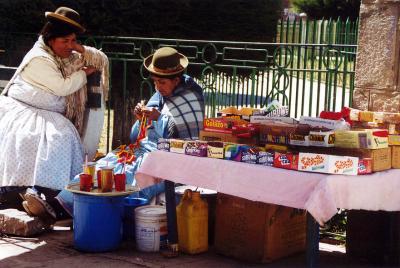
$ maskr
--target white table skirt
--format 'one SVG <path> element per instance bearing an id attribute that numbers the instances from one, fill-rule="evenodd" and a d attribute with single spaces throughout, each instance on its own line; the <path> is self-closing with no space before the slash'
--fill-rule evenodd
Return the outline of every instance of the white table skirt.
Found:
<path id="1" fill-rule="evenodd" d="M 337 208 L 371 210 L 400 211 L 400 169 L 393 169 L 368 175 L 351 176 L 341 175 L 333 175 L 295 171 L 225 160 L 198 157 L 159 151 L 150 153 L 137 172 L 136 177 L 138 184 L 141 188 L 151 185 L 163 179 L 185 184 L 197 186 L 244 198 L 251 200 L 297 208 L 306 209 L 321 226 L 337 213 Z"/>

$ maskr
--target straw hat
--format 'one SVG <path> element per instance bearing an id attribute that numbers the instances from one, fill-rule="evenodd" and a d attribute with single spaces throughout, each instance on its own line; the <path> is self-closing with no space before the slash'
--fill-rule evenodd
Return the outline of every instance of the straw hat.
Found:
<path id="1" fill-rule="evenodd" d="M 151 73 L 160 76 L 169 76 L 177 74 L 183 72 L 187 67 L 189 62 L 187 57 L 182 54 L 177 52 L 174 48 L 168 47 L 162 47 L 155 51 L 155 53 L 145 58 L 144 63 L 145 68 Z"/>
<path id="2" fill-rule="evenodd" d="M 49 20 L 57 20 L 55 21 L 66 23 L 78 29 L 81 33 L 85 32 L 85 28 L 80 24 L 80 17 L 79 13 L 72 9 L 67 7 L 58 7 L 55 12 L 45 12 L 45 17 Z"/>

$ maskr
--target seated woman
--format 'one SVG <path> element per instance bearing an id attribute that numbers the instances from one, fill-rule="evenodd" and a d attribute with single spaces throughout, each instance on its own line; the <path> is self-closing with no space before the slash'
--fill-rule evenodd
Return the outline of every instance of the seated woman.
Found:
<path id="1" fill-rule="evenodd" d="M 138 121 L 133 125 L 130 136 L 132 143 L 138 142 L 138 146 L 135 151 L 136 161 L 124 167 L 122 163 L 118 163 L 115 152 L 111 152 L 104 158 L 98 161 L 97 168 L 109 164 L 115 164 L 114 173 L 120 173 L 123 168 L 126 172 L 128 184 L 135 185 L 134 173 L 145 159 L 148 153 L 157 149 L 157 142 L 159 138 L 167 138 L 198 139 L 200 130 L 202 126 L 205 112 L 204 103 L 203 90 L 192 78 L 187 75 L 183 74 L 188 65 L 188 61 L 187 57 L 179 53 L 175 49 L 168 47 L 162 47 L 144 60 L 144 66 L 150 73 L 155 85 L 156 91 L 145 107 L 142 103 L 138 103 L 134 109 L 134 113 Z M 150 200 L 156 195 L 164 191 L 164 184 L 162 183 L 143 189 L 139 192 L 132 194 L 133 198 L 139 196 Z M 65 209 L 73 216 L 73 196 L 71 192 L 63 190 L 56 198 Z M 140 137 L 139 132 L 140 121 L 145 119 L 152 123 L 147 128 L 147 135 Z M 78 181 L 78 176 L 74 181 Z"/>
<path id="2" fill-rule="evenodd" d="M 31 201 L 32 193 L 22 194 L 28 187 L 32 187 L 46 196 L 46 200 L 56 207 L 58 203 L 54 198 L 58 193 L 72 179 L 81 172 L 85 149 L 81 140 L 85 109 L 87 76 L 98 70 L 102 72 L 108 63 L 107 58 L 104 53 L 94 48 L 83 46 L 77 43 L 77 35 L 83 33 L 85 29 L 81 26 L 79 13 L 69 8 L 61 7 L 54 12 L 45 12 L 47 21 L 40 33 L 39 37 L 33 47 L 26 55 L 12 78 L 0 96 L 0 146 L 3 151 L 0 157 L 0 208 L 14 208 L 21 209 L 21 197 L 28 199 L 22 204 L 29 214 L 35 215 L 63 217 L 63 212 L 60 206 L 60 214 L 56 216 L 52 210 L 45 210 L 38 206 L 27 206 Z"/>

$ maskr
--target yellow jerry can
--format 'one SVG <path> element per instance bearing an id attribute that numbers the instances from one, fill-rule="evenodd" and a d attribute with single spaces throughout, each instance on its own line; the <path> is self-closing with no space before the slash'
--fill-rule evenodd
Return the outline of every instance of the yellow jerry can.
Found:
<path id="1" fill-rule="evenodd" d="M 186 189 L 179 205 L 176 207 L 177 217 L 179 251 L 190 254 L 195 254 L 207 251 L 208 249 L 208 206 L 207 202 L 201 199 L 200 192 L 193 191 Z"/>

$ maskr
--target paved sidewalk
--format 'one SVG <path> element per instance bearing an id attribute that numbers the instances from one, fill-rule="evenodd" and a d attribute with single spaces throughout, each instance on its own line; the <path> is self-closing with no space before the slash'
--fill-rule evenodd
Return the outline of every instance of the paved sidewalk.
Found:
<path id="1" fill-rule="evenodd" d="M 11 267 L 15 268 L 26 267 L 83 267 L 87 268 L 92 267 L 100 268 L 105 267 L 116 267 L 120 268 L 127 267 L 188 267 L 192 268 L 203 267 L 216 267 L 220 268 L 231 267 L 306 267 L 305 254 L 299 254 L 276 261 L 267 265 L 256 264 L 239 261 L 226 257 L 214 253 L 212 248 L 206 253 L 193 256 L 182 254 L 178 257 L 169 259 L 163 257 L 158 253 L 142 253 L 135 250 L 133 243 L 125 243 L 117 250 L 113 252 L 103 253 L 83 253 L 74 249 L 73 244 L 73 233 L 69 228 L 57 227 L 52 231 L 41 235 L 36 238 L 27 238 L 5 237 L 0 238 L 0 267 Z M 374 267 L 357 260 L 351 259 L 345 255 L 343 247 L 320 243 L 320 267 Z"/>

